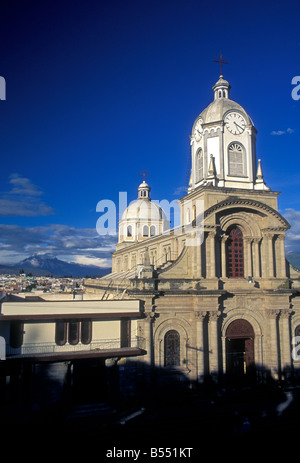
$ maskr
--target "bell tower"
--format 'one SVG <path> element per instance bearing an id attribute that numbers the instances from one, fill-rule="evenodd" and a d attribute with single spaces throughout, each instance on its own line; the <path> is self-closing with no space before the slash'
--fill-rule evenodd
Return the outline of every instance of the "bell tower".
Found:
<path id="1" fill-rule="evenodd" d="M 195 120 L 190 137 L 191 153 L 191 173 L 189 193 L 199 187 L 211 184 L 217 187 L 239 188 L 251 190 L 260 189 L 270 189 L 264 184 L 260 162 L 258 166 L 256 151 L 256 137 L 257 131 L 251 118 L 240 104 L 230 99 L 230 93 L 231 87 L 228 81 L 224 79 L 222 74 L 212 88 L 214 97 L 213 101 L 201 113 Z"/>

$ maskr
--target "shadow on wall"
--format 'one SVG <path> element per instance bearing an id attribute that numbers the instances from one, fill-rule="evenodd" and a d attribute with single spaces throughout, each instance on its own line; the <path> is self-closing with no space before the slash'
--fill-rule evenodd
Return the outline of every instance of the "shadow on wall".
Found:
<path id="1" fill-rule="evenodd" d="M 282 425 L 276 427 L 276 423 L 289 411 L 292 422 L 300 413 L 300 396 L 296 374 L 293 384 L 279 384 L 273 380 L 268 371 L 261 371 L 260 376 L 264 378 L 264 382 L 249 384 L 245 381 L 224 381 L 217 385 L 208 375 L 201 384 L 191 383 L 186 375 L 176 369 L 152 368 L 138 361 L 130 360 L 119 364 L 113 360 L 108 367 L 103 360 L 79 360 L 74 362 L 28 365 L 14 365 L 9 381 L 6 377 L 5 392 L 2 374 L 0 419 L 2 436 L 9 435 L 13 429 L 23 430 L 17 439 L 45 438 L 49 436 L 58 440 L 87 441 L 97 443 L 99 449 L 118 446 L 122 448 L 140 448 L 147 437 L 145 445 L 167 447 L 171 446 L 190 447 L 206 443 L 218 432 L 218 440 L 239 439 L 248 436 L 276 436 L 277 431 L 283 432 Z M 287 390 L 293 390 L 294 398 L 279 418 L 277 411 L 278 404 L 285 403 Z"/>

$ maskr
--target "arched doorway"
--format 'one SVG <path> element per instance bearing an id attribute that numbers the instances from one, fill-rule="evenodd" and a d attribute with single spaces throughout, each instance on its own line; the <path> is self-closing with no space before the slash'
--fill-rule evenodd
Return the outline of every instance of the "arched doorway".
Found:
<path id="1" fill-rule="evenodd" d="M 245 380 L 253 380 L 255 377 L 254 341 L 255 335 L 252 325 L 246 320 L 242 319 L 237 319 L 229 325 L 226 331 L 226 371 L 228 378 L 236 380 L 242 379 Z"/>

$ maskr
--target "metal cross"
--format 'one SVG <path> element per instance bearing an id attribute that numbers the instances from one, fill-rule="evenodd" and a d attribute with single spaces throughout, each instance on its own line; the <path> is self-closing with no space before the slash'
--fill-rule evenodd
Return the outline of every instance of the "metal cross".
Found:
<path id="1" fill-rule="evenodd" d="M 213 62 L 218 62 L 220 65 L 220 75 L 222 75 L 222 64 L 229 64 L 229 62 L 228 61 L 224 61 L 223 58 L 222 54 L 220 51 L 220 56 L 218 60 L 213 60 Z"/>
<path id="2" fill-rule="evenodd" d="M 149 173 L 144 169 L 139 173 L 141 174 L 139 174 L 142 179 L 147 179 L 149 177 Z"/>

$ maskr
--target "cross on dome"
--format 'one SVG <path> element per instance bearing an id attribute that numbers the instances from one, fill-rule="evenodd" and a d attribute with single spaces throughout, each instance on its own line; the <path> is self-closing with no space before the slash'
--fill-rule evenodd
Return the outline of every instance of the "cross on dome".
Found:
<path id="1" fill-rule="evenodd" d="M 228 61 L 224 61 L 223 58 L 223 56 L 221 52 L 220 51 L 219 59 L 217 60 L 213 60 L 213 62 L 218 62 L 220 66 L 220 77 L 222 77 L 222 65 L 225 64 L 229 64 L 229 62 Z"/>

